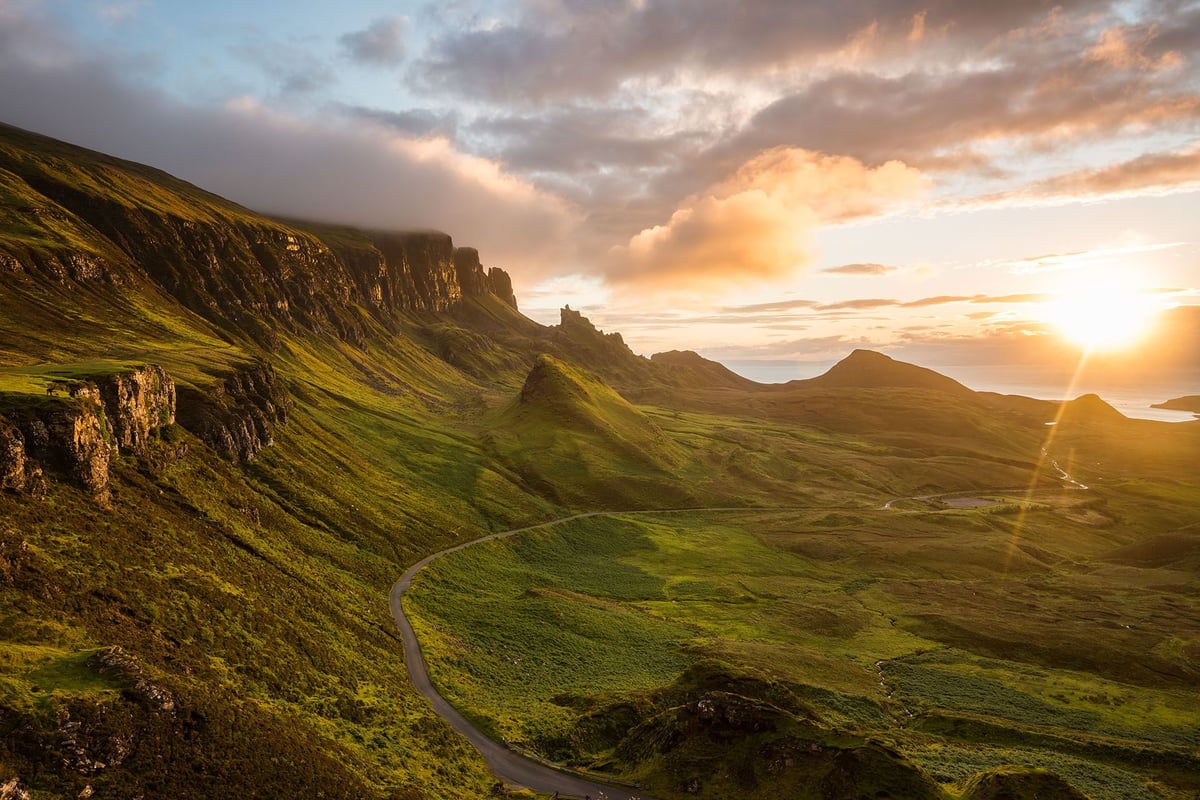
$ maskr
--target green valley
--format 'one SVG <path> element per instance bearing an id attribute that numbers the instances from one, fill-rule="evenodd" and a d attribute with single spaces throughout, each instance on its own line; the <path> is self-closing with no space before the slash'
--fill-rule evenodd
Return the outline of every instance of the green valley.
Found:
<path id="1" fill-rule="evenodd" d="M 1200 424 L 1128 420 L 1094 395 L 1062 404 L 973 391 L 931 371 L 860 349 L 818 379 L 757 385 L 691 352 L 642 357 L 568 307 L 551 327 L 522 316 L 508 274 L 438 231 L 379 232 L 265 217 L 163 173 L 9 127 L 0 127 L 0 798 L 330 797 L 432 800 L 513 795 L 409 683 L 387 592 L 421 558 L 486 535 L 586 512 L 671 511 L 594 517 L 471 546 L 436 560 L 418 574 L 405 602 L 437 688 L 481 729 L 527 752 L 673 798 L 1188 798 L 1200 791 L 1200 477 Z"/>

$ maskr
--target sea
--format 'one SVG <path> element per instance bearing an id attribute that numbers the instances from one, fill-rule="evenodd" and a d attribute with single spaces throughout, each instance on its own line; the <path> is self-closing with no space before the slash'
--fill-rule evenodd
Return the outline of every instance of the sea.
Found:
<path id="1" fill-rule="evenodd" d="M 1016 395 L 1047 400 L 1071 399 L 1089 393 L 1095 393 L 1127 417 L 1168 422 L 1188 422 L 1200 419 L 1197 415 L 1190 412 L 1151 408 L 1154 404 L 1178 397 L 1200 394 L 1200 377 L 1193 373 L 1176 374 L 1137 382 L 1106 381 L 1084 378 L 1075 385 L 1071 384 L 1071 376 L 1032 370 L 1024 365 L 946 366 L 925 364 L 929 368 L 954 379 L 974 390 Z M 815 377 L 826 371 L 834 362 L 770 361 L 723 361 L 730 370 L 750 379 L 765 383 L 778 383 Z"/>

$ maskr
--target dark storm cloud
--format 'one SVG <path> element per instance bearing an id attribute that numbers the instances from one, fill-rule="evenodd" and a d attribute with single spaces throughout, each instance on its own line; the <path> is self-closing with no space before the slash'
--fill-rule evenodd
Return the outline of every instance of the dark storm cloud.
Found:
<path id="1" fill-rule="evenodd" d="M 338 39 L 348 57 L 362 65 L 387 67 L 400 64 L 406 57 L 405 41 L 407 22 L 403 17 L 381 17 L 371 22 L 366 29 L 345 34 Z"/>

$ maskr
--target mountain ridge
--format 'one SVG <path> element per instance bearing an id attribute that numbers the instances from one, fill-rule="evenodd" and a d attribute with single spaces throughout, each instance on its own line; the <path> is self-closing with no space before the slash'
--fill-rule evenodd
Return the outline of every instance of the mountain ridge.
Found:
<path id="1" fill-rule="evenodd" d="M 1151 556 L 1175 567 L 1195 511 L 1191 486 L 1199 430 L 1160 431 L 1100 412 L 1047 429 L 1055 404 L 987 398 L 930 371 L 877 354 L 853 353 L 812 384 L 758 385 L 690 352 L 643 357 L 569 307 L 553 327 L 521 315 L 506 272 L 484 269 L 477 252 L 438 232 L 382 233 L 263 217 L 157 172 L 26 134 L 0 133 L 0 535 L 0 723 L 17 737 L 0 737 L 0 791 L 49 798 L 353 797 L 374 800 L 463 800 L 502 793 L 477 753 L 450 732 L 403 678 L 402 654 L 383 598 L 404 566 L 466 540 L 581 512 L 736 507 L 747 513 L 762 580 L 724 580 L 724 567 L 745 554 L 714 549 L 690 570 L 676 571 L 674 544 L 723 542 L 729 532 L 694 516 L 677 537 L 650 514 L 633 547 L 661 564 L 635 567 L 605 521 L 590 542 L 552 560 L 564 583 L 516 583 L 511 569 L 480 568 L 475 577 L 534 609 L 533 622 L 570 634 L 571 647 L 538 646 L 486 607 L 479 620 L 501 639 L 494 649 L 417 626 L 423 652 L 461 664 L 488 651 L 530 683 L 549 663 L 601 665 L 620 649 L 640 668 L 710 656 L 720 661 L 698 695 L 611 694 L 590 680 L 549 698 L 555 720 L 584 714 L 594 743 L 641 729 L 627 751 L 588 762 L 665 797 L 721 797 L 722 775 L 734 775 L 738 796 L 773 799 L 803 785 L 846 798 L 901 773 L 944 800 L 971 770 L 926 778 L 902 729 L 984 747 L 935 715 L 906 716 L 905 659 L 956 650 L 1045 666 L 1108 669 L 1116 677 L 1184 684 L 1196 674 L 1189 607 L 1147 603 L 1133 626 L 1081 632 L 1076 603 L 1105 606 L 1099 591 L 1071 599 L 1057 582 L 1102 581 L 1086 541 L 1125 561 L 1145 561 L 1137 520 L 1147 496 Z M 783 659 L 738 656 L 739 643 L 758 648 L 758 611 L 778 603 L 823 653 L 788 640 Z M 661 611 L 699 614 L 671 634 L 665 654 L 627 643 Z M 621 584 L 564 620 L 561 603 L 585 589 L 566 574 L 591 557 L 594 581 Z M 500 729 L 554 761 L 582 742 L 540 740 L 522 709 Z M 608 620 L 618 600 L 638 602 L 609 648 L 588 643 L 596 621 Z M 815 595 L 774 572 L 790 551 L 804 577 L 847 570 Z M 1053 433 L 1053 458 L 1103 492 L 1067 490 L 1043 450 Z M 897 574 L 879 581 L 852 557 L 867 542 Z M 974 492 L 988 508 L 941 508 L 936 497 Z M 717 617 L 752 625 L 732 639 L 706 626 Z M 747 696 L 746 668 L 772 675 L 761 696 Z M 1050 487 L 1032 503 L 994 488 Z M 1029 648 L 1028 620 L 1056 633 Z M 1040 601 L 1014 607 L 1018 583 Z M 1144 652 L 1135 670 L 1114 655 Z M 564 544 L 548 533 L 531 544 Z"/>
<path id="2" fill-rule="evenodd" d="M 23 221 L 23 236 L 0 239 L 1 267 L 6 271 L 74 285 L 152 283 L 201 317 L 244 334 L 271 350 L 280 326 L 330 334 L 362 346 L 368 337 L 364 312 L 385 328 L 395 330 L 395 315 L 407 311 L 445 311 L 465 297 L 494 293 L 515 307 L 510 277 L 500 268 L 484 269 L 474 248 L 456 248 L 450 236 L 437 231 L 372 232 L 343 227 L 276 220 L 253 212 L 158 171 L 7 127 L 0 129 L 0 197 Z"/>

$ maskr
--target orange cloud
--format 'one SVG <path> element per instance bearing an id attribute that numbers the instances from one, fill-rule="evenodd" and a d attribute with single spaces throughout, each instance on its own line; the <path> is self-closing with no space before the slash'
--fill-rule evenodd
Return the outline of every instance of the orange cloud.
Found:
<path id="1" fill-rule="evenodd" d="M 644 229 L 625 244 L 610 250 L 607 274 L 614 281 L 667 285 L 686 279 L 687 284 L 713 286 L 741 280 L 782 278 L 814 261 L 813 233 L 820 227 L 881 215 L 921 194 L 928 184 L 919 171 L 897 160 L 872 168 L 853 158 L 824 155 L 797 148 L 775 148 L 758 154 L 725 180 L 686 200 L 665 224 Z"/>
<path id="2" fill-rule="evenodd" d="M 1146 55 L 1147 46 L 1153 41 L 1157 34 L 1157 26 L 1145 26 L 1138 28 L 1126 26 L 1107 29 L 1102 32 L 1097 42 L 1088 50 L 1086 55 L 1089 60 L 1105 63 L 1119 69 L 1156 70 L 1173 68 L 1182 65 L 1183 59 L 1177 51 L 1167 51 L 1156 58 Z"/>

